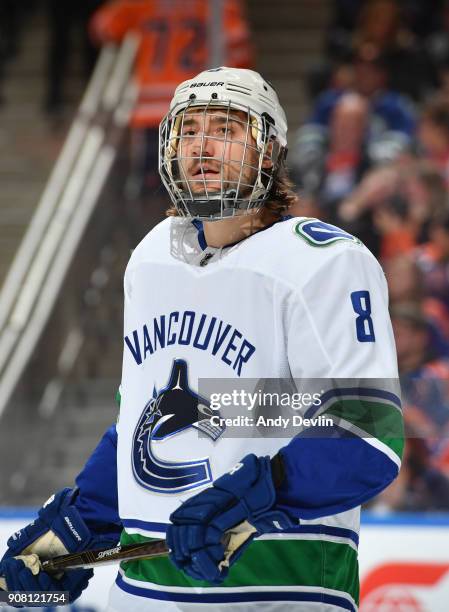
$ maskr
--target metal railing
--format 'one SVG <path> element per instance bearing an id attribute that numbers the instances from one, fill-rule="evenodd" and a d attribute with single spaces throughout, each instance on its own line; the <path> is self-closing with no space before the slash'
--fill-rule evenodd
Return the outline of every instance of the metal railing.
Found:
<path id="1" fill-rule="evenodd" d="M 0 418 L 3 413 L 18 382 L 37 344 L 55 303 L 65 277 L 116 157 L 117 133 L 126 127 L 138 93 L 130 78 L 138 45 L 138 37 L 128 34 L 119 49 L 109 45 L 104 47 L 67 138 L 0 292 Z"/>

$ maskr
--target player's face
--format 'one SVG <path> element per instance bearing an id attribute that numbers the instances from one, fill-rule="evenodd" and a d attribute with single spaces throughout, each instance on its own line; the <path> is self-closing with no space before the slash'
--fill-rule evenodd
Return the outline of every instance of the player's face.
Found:
<path id="1" fill-rule="evenodd" d="M 194 195 L 202 194 L 206 195 L 233 190 L 241 197 L 252 190 L 258 171 L 259 154 L 247 114 L 241 111 L 222 109 L 208 109 L 198 108 L 189 110 L 185 113 L 181 121 L 177 157 L 183 186 Z"/>

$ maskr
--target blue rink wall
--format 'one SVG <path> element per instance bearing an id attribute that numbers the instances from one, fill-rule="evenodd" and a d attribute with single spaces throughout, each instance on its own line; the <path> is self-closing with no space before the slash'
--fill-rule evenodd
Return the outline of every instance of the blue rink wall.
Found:
<path id="1" fill-rule="evenodd" d="M 385 612 L 401 609 L 426 610 L 433 612 L 447 612 L 449 599 L 449 514 L 393 514 L 382 516 L 363 513 L 359 553 L 361 585 L 362 586 L 360 612 L 371 612 L 381 609 Z M 117 574 L 117 565 L 112 565 L 96 569 L 94 577 L 80 599 L 70 606 L 44 609 L 76 612 L 102 612 L 106 606 L 109 589 Z M 34 509 L 14 508 L 0 508 L 0 554 L 4 553 L 7 538 L 15 531 L 31 521 L 35 515 Z M 33 607 L 21 610 L 45 610 Z M 6 606 L 1 610 L 14 610 Z"/>

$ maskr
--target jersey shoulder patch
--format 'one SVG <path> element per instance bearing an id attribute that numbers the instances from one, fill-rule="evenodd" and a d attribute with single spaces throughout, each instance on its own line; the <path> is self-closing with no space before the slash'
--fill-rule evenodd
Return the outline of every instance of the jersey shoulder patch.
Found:
<path id="1" fill-rule="evenodd" d="M 307 218 L 301 220 L 294 224 L 293 231 L 296 235 L 304 240 L 310 245 L 316 247 L 323 247 L 330 246 L 341 241 L 348 241 L 359 245 L 363 245 L 359 239 L 338 227 L 328 223 L 312 218 Z"/>

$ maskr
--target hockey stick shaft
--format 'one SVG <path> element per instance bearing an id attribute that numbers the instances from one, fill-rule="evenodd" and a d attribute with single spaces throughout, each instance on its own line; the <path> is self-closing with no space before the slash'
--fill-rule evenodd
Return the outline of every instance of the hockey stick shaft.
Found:
<path id="1" fill-rule="evenodd" d="M 77 553 L 71 553 L 63 555 L 44 561 L 40 562 L 41 569 L 49 573 L 55 573 L 63 571 L 67 569 L 88 568 L 111 564 L 120 561 L 126 561 L 136 559 L 147 559 L 167 555 L 169 551 L 165 540 L 162 539 L 149 542 L 132 545 L 121 546 L 121 545 L 111 548 L 95 550 L 89 550 Z M 0 589 L 7 591 L 7 586 L 4 577 L 0 576 Z M 37 555 L 33 554 L 26 557 L 20 557 L 25 561 L 35 556 L 37 566 L 39 566 L 39 562 Z M 40 569 L 36 569 L 33 573 L 37 573 Z"/>
<path id="2" fill-rule="evenodd" d="M 40 562 L 41 569 L 49 573 L 55 573 L 70 569 L 84 568 L 84 569 L 126 561 L 138 559 L 149 559 L 168 555 L 169 551 L 165 539 L 159 539 L 148 542 L 123 546 L 119 544 L 116 547 L 96 550 L 89 550 L 76 553 L 71 553 Z M 222 541 L 225 549 L 224 559 L 219 564 L 220 569 L 229 566 L 229 561 L 232 555 L 245 541 L 256 533 L 256 529 L 248 521 L 244 521 L 226 533 Z M 0 576 L 0 589 L 7 591 L 7 586 L 4 577 Z M 36 554 L 32 554 L 27 557 L 21 557 L 25 562 L 27 558 L 35 557 L 34 561 L 39 565 L 39 560 Z M 38 573 L 38 569 L 32 573 Z"/>
<path id="3" fill-rule="evenodd" d="M 149 559 L 167 555 L 169 551 L 165 539 L 159 539 L 148 542 L 123 546 L 119 545 L 113 548 L 97 550 L 91 550 L 59 556 L 41 563 L 43 570 L 52 573 L 63 570 L 81 568 L 92 568 L 103 565 L 136 559 Z M 257 531 L 249 522 L 244 521 L 226 533 L 223 542 L 225 550 L 225 555 L 221 565 L 227 566 L 230 558 L 235 550 Z"/>
<path id="4" fill-rule="evenodd" d="M 88 568 L 112 564 L 118 562 L 139 559 L 149 559 L 167 555 L 169 550 L 164 539 L 159 539 L 144 543 L 127 545 L 121 545 L 111 548 L 96 550 L 91 550 L 63 555 L 41 562 L 41 569 L 49 573 L 55 573 L 69 569 Z M 226 533 L 223 543 L 225 548 L 225 554 L 223 560 L 219 563 L 220 568 L 229 566 L 229 561 L 234 551 L 256 532 L 255 528 L 249 523 L 245 521 Z M 0 589 L 7 591 L 7 586 L 4 577 L 0 576 Z M 33 554 L 29 557 L 35 557 L 38 563 L 38 556 Z"/>
<path id="5" fill-rule="evenodd" d="M 122 546 L 122 544 L 112 548 L 96 550 L 88 550 L 77 553 L 73 553 L 60 556 L 42 562 L 42 570 L 52 573 L 65 569 L 88 568 L 115 563 L 119 561 L 127 561 L 135 559 L 141 559 L 152 558 L 167 555 L 169 551 L 164 539 L 147 542 Z"/>

